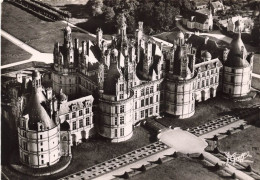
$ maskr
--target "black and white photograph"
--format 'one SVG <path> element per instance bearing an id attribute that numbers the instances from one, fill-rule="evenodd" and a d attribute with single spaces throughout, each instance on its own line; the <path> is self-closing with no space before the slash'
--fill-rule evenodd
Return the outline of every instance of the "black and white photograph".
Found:
<path id="1" fill-rule="evenodd" d="M 1 98 L 1 142 L 1 180 L 184 180 L 260 180 L 260 0 L 0 0 L 1 10 L 1 69 Z"/>

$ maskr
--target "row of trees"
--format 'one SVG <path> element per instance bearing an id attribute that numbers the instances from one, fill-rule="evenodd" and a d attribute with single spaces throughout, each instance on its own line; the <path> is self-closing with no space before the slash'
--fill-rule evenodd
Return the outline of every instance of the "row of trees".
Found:
<path id="1" fill-rule="evenodd" d="M 175 27 L 175 16 L 180 14 L 180 11 L 184 8 L 191 8 L 189 0 L 156 0 L 152 1 L 148 0 L 89 0 L 86 5 L 86 9 L 90 14 L 90 16 L 102 18 L 106 24 L 114 25 L 116 28 L 120 22 L 119 17 L 123 12 L 127 20 L 129 34 L 135 32 L 137 21 L 143 21 L 145 25 L 145 29 L 146 33 L 151 34 L 157 32 L 163 31 L 167 31 Z"/>

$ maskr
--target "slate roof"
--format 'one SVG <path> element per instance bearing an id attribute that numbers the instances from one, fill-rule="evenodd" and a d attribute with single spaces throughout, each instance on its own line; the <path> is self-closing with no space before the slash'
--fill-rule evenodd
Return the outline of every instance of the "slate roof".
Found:
<path id="1" fill-rule="evenodd" d="M 223 51 L 218 45 L 215 41 L 208 39 L 207 44 L 205 44 L 205 37 L 198 36 L 193 34 L 187 41 L 187 43 L 192 44 L 192 46 L 196 48 L 197 49 L 197 53 L 196 57 L 199 58 L 202 50 L 207 50 L 212 56 L 212 58 L 222 58 Z"/>
<path id="2" fill-rule="evenodd" d="M 43 129 L 51 129 L 55 127 L 56 126 L 54 122 L 50 117 L 45 108 L 46 103 L 46 99 L 42 91 L 38 90 L 40 91 L 34 92 L 32 93 L 30 97 L 29 101 L 26 108 L 24 112 L 24 115 L 28 114 L 29 116 L 28 126 L 30 130 L 37 130 L 38 128 L 38 122 L 41 122 L 43 125 Z"/>
<path id="3" fill-rule="evenodd" d="M 211 69 L 215 68 L 215 65 L 213 65 L 217 62 L 218 64 L 217 65 L 218 67 L 222 67 L 222 65 L 221 61 L 217 58 L 216 59 L 212 59 L 212 60 L 199 63 L 195 64 L 194 68 L 196 69 L 200 67 L 202 72 L 207 70 L 208 65 L 209 67 L 209 69 Z"/>
<path id="4" fill-rule="evenodd" d="M 121 75 L 117 66 L 117 63 L 114 63 L 110 64 L 110 66 L 108 70 L 107 75 L 104 82 L 104 93 L 110 95 L 116 95 L 116 85 L 120 76 Z"/>
<path id="5" fill-rule="evenodd" d="M 230 50 L 228 54 L 227 61 L 225 62 L 225 66 L 232 67 L 240 68 L 247 67 L 249 64 L 247 60 L 245 59 L 243 59 L 242 50 L 243 48 L 244 50 L 244 52 L 247 53 L 245 46 L 242 40 L 240 35 L 236 34 L 230 44 Z"/>
<path id="6" fill-rule="evenodd" d="M 92 104 L 94 99 L 92 95 L 88 95 L 90 96 L 86 96 L 81 98 L 66 102 L 62 104 L 61 104 L 59 112 L 59 116 L 60 115 L 66 114 L 72 111 L 72 105 L 75 105 L 77 110 L 82 109 L 86 106 L 85 105 L 84 103 L 87 101 L 90 101 Z"/>
<path id="7" fill-rule="evenodd" d="M 194 22 L 195 21 L 199 23 L 203 24 L 207 21 L 208 17 L 208 15 L 204 14 L 203 14 L 199 12 L 188 10 L 187 10 L 183 13 L 183 17 L 186 19 L 190 20 L 192 16 L 195 16 Z"/>

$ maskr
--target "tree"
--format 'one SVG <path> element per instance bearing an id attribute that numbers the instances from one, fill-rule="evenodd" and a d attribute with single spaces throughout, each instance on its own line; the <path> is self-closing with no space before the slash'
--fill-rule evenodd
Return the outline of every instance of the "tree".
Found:
<path id="1" fill-rule="evenodd" d="M 87 8 L 93 16 L 95 16 L 99 15 L 103 13 L 102 9 L 103 7 L 103 0 L 89 0 L 87 4 L 87 7 L 89 8 Z"/>
<path id="2" fill-rule="evenodd" d="M 103 14 L 104 16 L 105 23 L 109 23 L 113 22 L 115 15 L 115 13 L 112 7 L 105 7 L 104 10 Z"/>

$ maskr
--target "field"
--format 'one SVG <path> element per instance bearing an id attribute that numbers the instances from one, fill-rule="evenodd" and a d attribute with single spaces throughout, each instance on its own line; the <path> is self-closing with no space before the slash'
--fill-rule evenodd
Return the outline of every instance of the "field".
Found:
<path id="1" fill-rule="evenodd" d="M 253 126 L 249 128 L 239 132 L 235 134 L 233 134 L 225 138 L 220 140 L 219 143 L 220 150 L 223 151 L 232 153 L 237 152 L 237 153 L 241 153 L 249 151 L 250 155 L 252 155 L 252 158 L 247 158 L 247 160 L 253 160 L 252 164 L 250 163 L 254 169 L 260 172 L 260 142 L 258 138 L 256 137 L 260 137 L 260 127 L 258 123 L 258 126 Z"/>
<path id="2" fill-rule="evenodd" d="M 139 180 L 143 179 L 156 180 L 160 179 L 167 180 L 198 180 L 208 180 L 231 179 L 231 178 L 224 176 L 224 178 L 221 174 L 220 176 L 213 171 L 209 170 L 206 165 L 205 165 L 197 159 L 193 159 L 184 157 L 179 157 L 175 159 L 164 163 L 156 167 L 145 172 L 132 177 L 131 180 Z"/>
<path id="3" fill-rule="evenodd" d="M 241 108 L 249 106 L 247 105 L 255 104 L 260 102 L 260 95 L 258 94 L 254 99 L 250 101 L 238 102 L 234 102 L 230 100 L 222 98 L 219 94 L 216 98 L 213 98 L 203 102 L 197 102 L 196 105 L 195 110 L 195 114 L 191 117 L 186 119 L 178 120 L 175 117 L 167 116 L 161 119 L 158 119 L 158 122 L 168 127 L 169 126 L 177 127 L 188 128 L 196 126 L 201 125 L 209 121 L 232 112 L 235 108 Z"/>
<path id="4" fill-rule="evenodd" d="M 25 51 L 11 42 L 6 39 L 2 37 L 1 40 L 1 65 L 4 65 L 20 61 L 29 59 L 31 56 L 31 54 Z"/>
<path id="5" fill-rule="evenodd" d="M 90 140 L 75 147 L 72 147 L 72 153 L 73 157 L 71 163 L 66 170 L 54 175 L 48 177 L 48 179 L 56 179 L 76 172 L 102 162 L 118 156 L 131 151 L 149 144 L 156 141 L 155 137 L 150 135 L 148 131 L 142 127 L 135 128 L 133 137 L 129 140 L 124 142 L 118 143 L 112 143 L 104 141 L 99 139 L 95 140 Z M 45 177 L 38 177 L 33 178 L 16 172 L 12 172 L 11 179 L 34 179 L 41 180 Z M 7 169 L 6 165 L 4 168 Z"/>
<path id="6" fill-rule="evenodd" d="M 53 51 L 54 43 L 57 42 L 63 43 L 63 28 L 67 25 L 61 21 L 53 22 L 47 22 L 40 19 L 4 1 L 2 4 L 3 13 L 2 11 L 2 29 L 41 52 L 48 53 L 52 53 Z M 83 40 L 95 40 L 95 38 L 85 33 L 80 32 L 76 29 L 73 29 L 72 38 L 80 38 L 79 43 Z"/>

